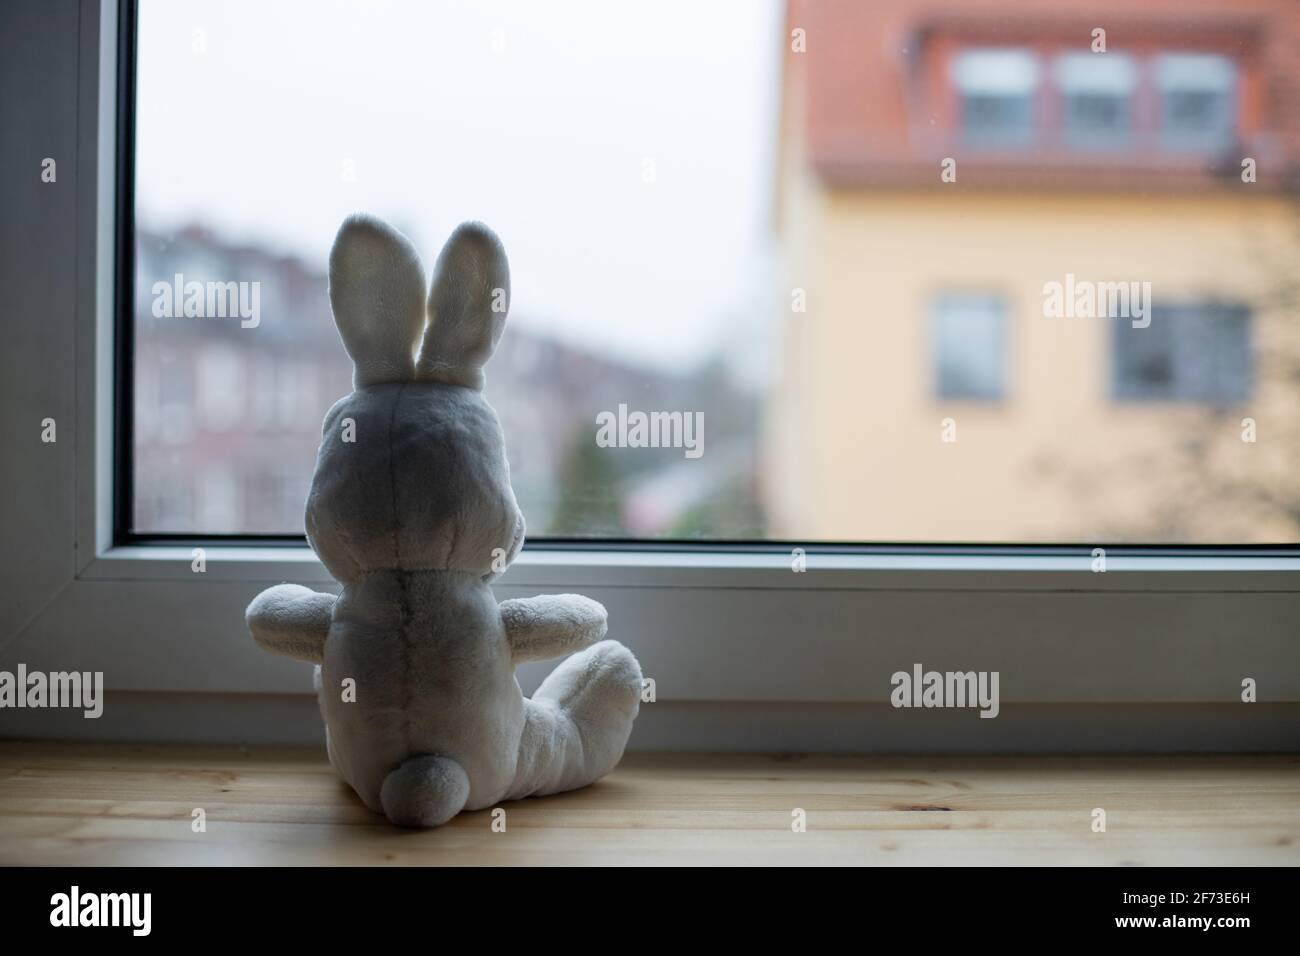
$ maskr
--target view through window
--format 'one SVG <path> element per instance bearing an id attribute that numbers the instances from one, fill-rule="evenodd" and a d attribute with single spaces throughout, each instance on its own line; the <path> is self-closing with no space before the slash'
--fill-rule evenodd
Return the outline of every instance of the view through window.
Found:
<path id="1" fill-rule="evenodd" d="M 513 271 L 511 312 L 485 391 L 503 421 L 514 485 L 532 536 L 805 542 L 1290 543 L 1300 539 L 1300 7 L 1282 0 L 1093 0 L 1064 9 L 1050 0 L 1009 0 L 982 13 L 954 0 L 658 2 L 140 0 L 137 83 L 133 531 L 144 533 L 299 534 L 324 411 L 351 388 L 351 367 L 330 317 L 325 262 L 336 229 L 355 210 L 381 216 L 409 236 L 429 266 L 457 222 L 480 218 L 502 237 Z M 659 416 L 667 447 L 637 447 L 637 416 Z"/>

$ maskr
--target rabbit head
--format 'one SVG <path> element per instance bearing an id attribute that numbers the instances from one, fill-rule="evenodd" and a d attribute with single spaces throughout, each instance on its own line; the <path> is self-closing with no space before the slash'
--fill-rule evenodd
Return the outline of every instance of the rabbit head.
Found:
<path id="1" fill-rule="evenodd" d="M 464 223 L 455 230 L 438 257 L 426 306 L 423 268 L 408 239 L 378 219 L 356 214 L 342 224 L 330 255 L 329 290 L 336 326 L 354 364 L 353 391 L 328 411 L 305 515 L 308 540 L 333 577 L 345 583 L 377 570 L 441 570 L 462 572 L 491 580 L 516 556 L 524 540 L 524 521 L 511 488 L 503 435 L 497 416 L 483 396 L 484 368 L 503 331 L 509 300 L 508 264 L 501 242 L 481 223 Z"/>

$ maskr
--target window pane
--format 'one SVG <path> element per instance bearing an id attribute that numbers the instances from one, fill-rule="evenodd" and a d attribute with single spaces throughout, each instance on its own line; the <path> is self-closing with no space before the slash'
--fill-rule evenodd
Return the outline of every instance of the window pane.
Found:
<path id="1" fill-rule="evenodd" d="M 962 51 L 954 61 L 953 80 L 960 98 L 963 133 L 969 142 L 988 145 L 1025 143 L 1033 136 L 1033 100 L 1038 80 L 1038 63 L 1030 51 L 1011 49 L 1006 50 L 978 49 Z"/>
<path id="2" fill-rule="evenodd" d="M 351 388 L 351 367 L 331 320 L 325 267 L 338 224 L 358 209 L 383 217 L 409 236 L 429 266 L 457 222 L 480 218 L 500 233 L 512 263 L 511 313 L 484 392 L 502 419 L 515 488 L 532 536 L 797 542 L 1300 543 L 1300 363 L 1300 206 L 1294 198 L 1300 82 L 1300 4 L 1267 4 L 1247 23 L 1229 0 L 1211 4 L 1192 32 L 1177 5 L 1146 12 L 1099 54 L 1078 23 L 1109 23 L 1114 5 L 1030 3 L 1025 18 L 949 4 L 810 3 L 800 0 L 482 2 L 140 0 L 136 166 L 134 529 L 141 532 L 299 534 L 325 411 Z M 666 423 L 662 447 L 635 447 L 635 417 Z"/>
<path id="3" fill-rule="evenodd" d="M 939 398 L 946 399 L 999 399 L 1004 393 L 1005 307 L 1001 300 L 989 296 L 948 294 L 938 298 L 935 307 L 935 344 Z"/>
<path id="4" fill-rule="evenodd" d="M 1138 75 L 1132 56 L 1121 53 L 1072 52 L 1058 57 L 1056 75 L 1063 102 L 1065 139 L 1070 145 L 1084 149 L 1115 149 L 1129 144 L 1132 122 L 1132 99 Z"/>
<path id="5" fill-rule="evenodd" d="M 1169 53 L 1158 57 L 1157 75 L 1160 92 L 1162 132 L 1165 144 L 1172 147 L 1190 149 L 1210 149 L 1229 145 L 1235 124 L 1235 69 L 1231 60 L 1224 56 L 1208 54 Z"/>
<path id="6" fill-rule="evenodd" d="M 1180 305 L 1155 305 L 1149 327 L 1137 327 L 1123 320 L 1114 324 L 1114 390 L 1117 398 L 1129 400 L 1151 399 L 1219 404 L 1241 403 L 1249 399 L 1253 380 L 1249 308 L 1215 303 L 1195 303 Z"/>
<path id="7" fill-rule="evenodd" d="M 512 264 L 512 306 L 506 333 L 487 371 L 487 397 L 503 421 L 516 493 L 533 535 L 753 538 L 766 534 L 757 476 L 759 407 L 778 317 L 759 300 L 770 259 L 766 222 L 773 161 L 757 152 L 774 130 L 777 5 L 732 3 L 707 15 L 686 4 L 643 10 L 646 22 L 597 5 L 256 2 L 144 2 L 139 15 L 137 179 L 135 529 L 142 532 L 299 533 L 325 410 L 351 388 L 351 366 L 334 327 L 327 295 L 326 254 L 341 220 L 358 209 L 382 216 L 411 237 L 429 268 L 448 232 L 463 219 L 483 219 L 501 235 Z M 623 406 L 633 415 L 666 412 L 703 420 L 702 434 L 678 433 L 678 448 L 597 448 L 597 416 Z M 684 16 L 711 30 L 707 37 L 679 29 Z M 205 317 L 214 284 L 218 309 L 231 317 Z"/>

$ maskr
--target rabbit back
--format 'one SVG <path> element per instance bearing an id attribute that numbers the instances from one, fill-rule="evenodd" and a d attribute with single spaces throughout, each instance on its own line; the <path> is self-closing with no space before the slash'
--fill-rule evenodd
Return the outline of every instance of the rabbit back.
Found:
<path id="1" fill-rule="evenodd" d="M 475 809 L 497 801 L 513 782 L 525 709 L 495 600 L 488 586 L 473 575 L 444 571 L 386 572 L 367 574 L 361 582 L 345 587 L 334 613 L 321 674 L 320 705 L 330 733 L 331 755 L 339 772 L 373 809 L 380 809 L 380 789 L 387 774 L 409 757 L 424 755 L 450 756 L 464 768 L 471 784 L 467 808 Z M 351 677 L 353 694 L 344 693 Z"/>

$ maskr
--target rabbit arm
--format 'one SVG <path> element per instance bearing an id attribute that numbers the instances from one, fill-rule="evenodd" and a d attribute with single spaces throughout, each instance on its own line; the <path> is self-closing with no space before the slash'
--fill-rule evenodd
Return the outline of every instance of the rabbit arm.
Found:
<path id="1" fill-rule="evenodd" d="M 506 635 L 515 662 L 552 659 L 584 648 L 601 640 L 607 631 L 607 617 L 605 608 L 597 602 L 579 595 L 561 594 L 503 601 L 500 605 Z"/>
<path id="2" fill-rule="evenodd" d="M 314 663 L 323 663 L 324 649 L 337 597 L 331 594 L 315 592 L 299 585 L 281 584 L 262 591 L 246 609 L 246 621 L 256 643 L 264 649 L 279 654 Z"/>

